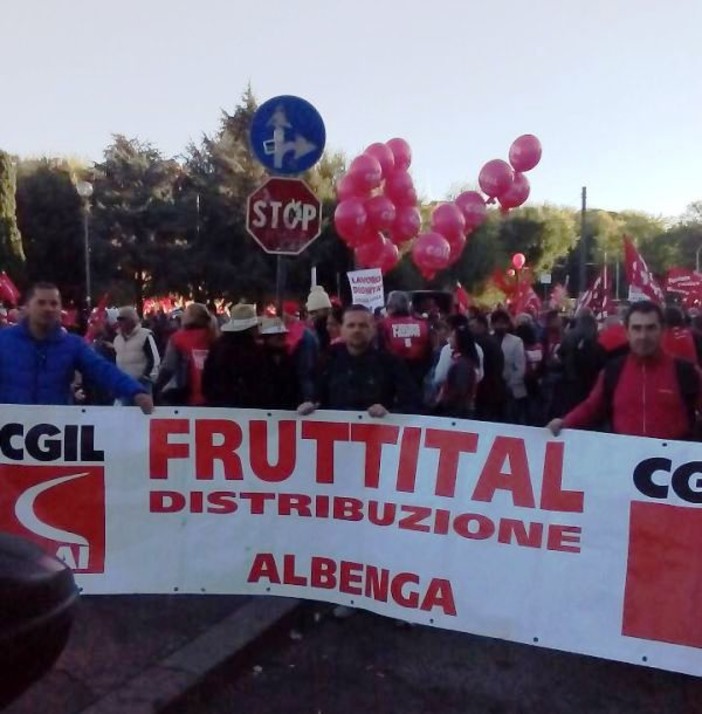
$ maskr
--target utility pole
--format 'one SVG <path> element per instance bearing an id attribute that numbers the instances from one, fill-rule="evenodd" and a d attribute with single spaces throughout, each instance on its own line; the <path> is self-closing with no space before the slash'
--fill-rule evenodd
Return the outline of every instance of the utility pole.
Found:
<path id="1" fill-rule="evenodd" d="M 587 188 L 582 186 L 581 228 L 580 245 L 579 282 L 578 280 L 579 296 L 587 290 L 587 278 L 586 273 L 587 251 L 586 218 L 587 196 Z"/>

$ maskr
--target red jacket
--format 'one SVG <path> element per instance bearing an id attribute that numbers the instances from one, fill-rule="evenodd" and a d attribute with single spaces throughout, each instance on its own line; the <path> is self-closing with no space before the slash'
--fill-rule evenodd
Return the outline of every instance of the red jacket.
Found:
<path id="1" fill-rule="evenodd" d="M 615 433 L 664 439 L 683 439 L 689 436 L 690 427 L 686 407 L 680 392 L 674 358 L 662 351 L 652 357 L 642 359 L 632 354 L 628 355 L 614 392 L 612 408 L 612 428 Z M 574 408 L 564 419 L 564 426 L 569 428 L 596 426 L 607 417 L 604 390 L 604 372 L 601 372 L 595 385 L 587 399 Z"/>

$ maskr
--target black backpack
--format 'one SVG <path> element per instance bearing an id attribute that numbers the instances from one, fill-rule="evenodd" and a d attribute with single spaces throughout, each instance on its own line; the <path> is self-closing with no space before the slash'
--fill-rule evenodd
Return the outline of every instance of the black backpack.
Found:
<path id="1" fill-rule="evenodd" d="M 675 358 L 675 368 L 678 386 L 687 413 L 690 435 L 695 434 L 697 404 L 700 391 L 699 375 L 694 365 L 687 361 Z M 614 394 L 628 354 L 623 354 L 608 361 L 604 368 L 604 393 L 606 421 L 607 428 L 611 431 Z"/>

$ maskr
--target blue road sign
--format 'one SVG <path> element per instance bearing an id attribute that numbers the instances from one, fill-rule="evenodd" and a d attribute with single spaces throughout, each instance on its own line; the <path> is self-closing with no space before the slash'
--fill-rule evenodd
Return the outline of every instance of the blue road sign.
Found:
<path id="1" fill-rule="evenodd" d="M 260 106 L 253 118 L 250 130 L 250 140 L 252 149 L 256 157 L 271 173 L 286 175 L 300 174 L 313 166 L 321 158 L 326 140 L 326 130 L 320 114 L 309 102 L 296 96 L 284 95 L 270 99 Z"/>

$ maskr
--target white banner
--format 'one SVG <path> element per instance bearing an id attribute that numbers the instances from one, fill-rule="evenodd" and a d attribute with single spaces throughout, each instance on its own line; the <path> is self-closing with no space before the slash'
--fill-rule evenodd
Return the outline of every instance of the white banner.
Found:
<path id="1" fill-rule="evenodd" d="M 347 275 L 350 285 L 352 294 L 352 303 L 362 305 L 373 311 L 378 308 L 384 308 L 384 288 L 382 272 L 379 268 L 373 268 L 348 272 Z"/>
<path id="2" fill-rule="evenodd" d="M 698 675 L 702 674 L 702 624 L 697 611 L 702 582 L 702 451 L 699 445 L 571 431 L 556 440 L 544 429 L 410 416 L 374 420 L 364 414 L 321 411 L 303 420 L 292 413 L 207 409 L 159 409 L 149 418 L 132 408 L 4 407 L 0 438 L 0 528 L 32 538 L 70 563 L 86 593 L 220 593 L 267 594 L 309 598 L 365 608 L 398 619 Z"/>

